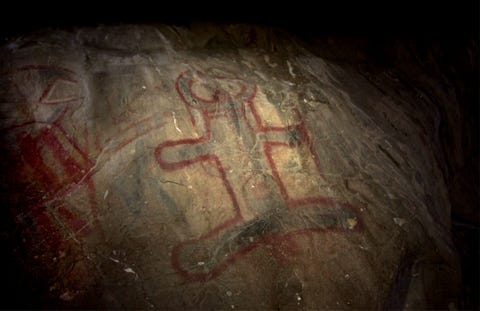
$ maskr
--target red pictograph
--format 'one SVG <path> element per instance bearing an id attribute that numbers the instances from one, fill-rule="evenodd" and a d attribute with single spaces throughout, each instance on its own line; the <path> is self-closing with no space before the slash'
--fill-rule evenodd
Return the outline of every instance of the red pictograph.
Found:
<path id="1" fill-rule="evenodd" d="M 180 74 L 176 82 L 176 90 L 189 112 L 192 124 L 202 133 L 201 137 L 176 140 L 168 140 L 158 145 L 155 151 L 155 158 L 162 169 L 169 171 L 176 171 L 198 163 L 207 164 L 216 169 L 234 210 L 234 216 L 215 227 L 197 239 L 193 239 L 182 242 L 175 246 L 172 252 L 172 264 L 175 271 L 188 280 L 197 281 L 204 281 L 218 276 L 243 255 L 258 247 L 263 247 L 282 262 L 287 261 L 292 253 L 298 251 L 294 237 L 315 232 L 336 231 L 346 232 L 359 230 L 361 226 L 361 217 L 353 205 L 314 193 L 300 196 L 293 194 L 278 167 L 274 153 L 282 148 L 287 150 L 302 149 L 313 160 L 314 171 L 309 173 L 322 177 L 320 162 L 312 144 L 310 135 L 299 111 L 295 110 L 295 122 L 291 125 L 270 125 L 264 119 L 255 100 L 258 92 L 257 86 L 238 79 L 229 79 L 222 77 L 211 77 L 202 72 L 187 71 Z M 231 159 L 215 152 L 223 144 L 235 149 L 235 152 L 249 157 L 253 152 L 259 156 L 259 165 L 268 169 L 271 173 L 278 194 L 262 192 L 261 197 L 267 198 L 263 203 L 258 201 L 259 195 L 251 201 L 266 205 L 265 210 L 256 218 L 246 221 L 239 203 L 238 192 L 231 181 L 238 182 L 238 177 L 234 176 L 225 168 L 234 166 Z M 234 128 L 235 135 L 241 136 L 241 144 L 227 143 L 224 132 L 226 126 Z"/>
<path id="2" fill-rule="evenodd" d="M 90 232 L 95 221 L 89 221 L 88 217 L 80 215 L 77 210 L 65 204 L 63 198 L 85 183 L 92 218 L 96 220 L 97 210 L 95 198 L 95 188 L 91 176 L 94 163 L 89 157 L 87 151 L 79 145 L 64 128 L 63 121 L 71 109 L 82 103 L 83 95 L 82 88 L 75 72 L 66 68 L 40 65 L 30 65 L 15 69 L 13 76 L 13 81 L 17 96 L 22 100 L 22 104 L 26 106 L 26 111 L 34 111 L 34 118 L 19 124 L 13 124 L 5 129 L 6 135 L 12 137 L 16 144 L 12 146 L 12 152 L 18 156 L 18 172 L 21 176 L 22 183 L 27 184 L 24 199 L 28 204 L 29 211 L 16 211 L 26 216 L 33 225 L 33 230 L 38 234 L 37 239 L 50 249 L 57 250 L 63 247 L 65 227 L 75 235 L 84 235 Z"/>

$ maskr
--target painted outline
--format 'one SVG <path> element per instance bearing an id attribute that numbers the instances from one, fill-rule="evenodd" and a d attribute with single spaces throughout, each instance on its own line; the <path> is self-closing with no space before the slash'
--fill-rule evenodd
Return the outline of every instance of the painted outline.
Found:
<path id="1" fill-rule="evenodd" d="M 178 77 L 175 84 L 177 92 L 190 114 L 192 124 L 197 127 L 197 121 L 191 109 L 199 111 L 203 119 L 205 134 L 196 139 L 168 140 L 158 145 L 155 150 L 155 158 L 160 167 L 168 171 L 174 171 L 201 162 L 210 162 L 218 171 L 222 181 L 231 199 L 235 212 L 234 217 L 219 225 L 197 239 L 193 239 L 181 242 L 173 248 L 171 259 L 174 270 L 185 279 L 192 281 L 206 281 L 217 277 L 232 264 L 251 251 L 260 246 L 272 246 L 277 252 L 271 253 L 277 258 L 281 259 L 276 245 L 285 245 L 285 241 L 290 241 L 286 244 L 295 245 L 293 237 L 318 232 L 358 232 L 362 227 L 362 220 L 356 207 L 348 203 L 340 202 L 331 198 L 319 196 L 300 198 L 290 198 L 286 186 L 282 180 L 272 155 L 273 147 L 294 147 L 295 143 L 289 143 L 282 141 L 263 141 L 263 152 L 287 208 L 294 209 L 302 206 L 311 205 L 343 207 L 355 215 L 357 223 L 351 230 L 340 227 L 326 228 L 302 228 L 284 233 L 269 233 L 264 235 L 232 253 L 229 254 L 213 267 L 202 272 L 193 272 L 182 264 L 180 258 L 182 251 L 190 246 L 200 245 L 232 227 L 244 221 L 237 199 L 220 160 L 217 155 L 210 153 L 187 159 L 171 162 L 164 160 L 162 156 L 163 151 L 169 148 L 184 145 L 198 145 L 209 141 L 212 135 L 210 126 L 211 118 L 220 117 L 228 117 L 228 114 L 220 115 L 210 108 L 216 102 L 225 108 L 225 103 L 232 99 L 236 101 L 235 106 L 231 108 L 237 115 L 242 117 L 253 133 L 287 132 L 293 130 L 297 131 L 300 137 L 296 144 L 306 144 L 313 159 L 319 175 L 323 178 L 320 162 L 314 150 L 312 142 L 299 111 L 295 111 L 299 120 L 298 124 L 291 126 L 265 126 L 255 106 L 254 100 L 257 90 L 257 85 L 249 85 L 252 91 L 248 93 L 248 86 L 242 84 L 241 91 L 233 96 L 215 92 L 213 97 L 208 99 L 197 96 L 192 89 L 194 76 L 193 71 L 184 71 Z M 252 113 L 255 124 L 250 124 L 247 117 L 247 109 Z M 182 83 L 187 85 L 189 94 L 184 94 Z M 197 72 L 198 77 L 206 77 L 205 73 Z M 207 101 L 198 105 L 199 100 Z"/>

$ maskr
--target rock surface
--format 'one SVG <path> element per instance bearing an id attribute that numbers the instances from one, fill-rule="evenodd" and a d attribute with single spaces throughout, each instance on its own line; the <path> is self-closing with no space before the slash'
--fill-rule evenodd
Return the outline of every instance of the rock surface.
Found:
<path id="1" fill-rule="evenodd" d="M 40 307 L 150 309 L 325 309 L 446 308 L 458 305 L 460 277 L 460 260 L 452 241 L 449 190 L 444 173 L 445 154 L 437 131 L 442 128 L 439 105 L 456 99 L 446 78 L 438 95 L 413 86 L 405 76 L 387 68 L 329 60 L 301 40 L 279 30 L 236 25 L 220 27 L 206 25 L 189 28 L 169 26 L 116 26 L 40 32 L 13 40 L 2 48 L 1 104 L 3 195 L 12 223 L 11 239 L 22 243 L 14 246 L 14 257 L 25 272 L 23 279 L 34 280 L 30 293 L 37 296 Z M 398 50 L 400 61 L 409 57 L 408 51 Z M 434 82 L 413 72 L 426 85 Z"/>

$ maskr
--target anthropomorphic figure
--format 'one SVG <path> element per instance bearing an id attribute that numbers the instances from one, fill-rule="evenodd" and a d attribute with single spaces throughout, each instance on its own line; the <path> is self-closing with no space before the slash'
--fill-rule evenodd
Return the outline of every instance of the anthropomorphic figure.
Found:
<path id="1" fill-rule="evenodd" d="M 240 256 L 260 246 L 264 246 L 280 261 L 288 261 L 288 255 L 296 251 L 295 235 L 332 230 L 352 230 L 358 228 L 360 221 L 353 206 L 347 203 L 341 203 L 318 192 L 318 184 L 322 179 L 319 160 L 315 152 L 307 129 L 298 110 L 294 109 L 288 116 L 280 114 L 275 106 L 268 102 L 257 86 L 238 79 L 208 76 L 204 73 L 189 70 L 180 74 L 176 82 L 177 92 L 190 114 L 190 120 L 199 133 L 198 137 L 163 142 L 156 149 L 156 161 L 166 171 L 176 171 L 199 163 L 207 164 L 222 183 L 229 197 L 234 216 L 205 233 L 199 238 L 182 242 L 175 247 L 172 253 L 172 264 L 178 273 L 190 280 L 205 280 L 216 277 Z"/>

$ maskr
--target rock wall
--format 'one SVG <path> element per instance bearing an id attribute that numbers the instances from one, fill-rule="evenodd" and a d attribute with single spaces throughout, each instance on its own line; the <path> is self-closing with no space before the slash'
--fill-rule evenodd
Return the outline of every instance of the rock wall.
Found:
<path id="1" fill-rule="evenodd" d="M 234 309 L 323 309 L 447 308 L 458 305 L 460 274 L 459 257 L 452 242 L 449 192 L 442 168 L 445 160 L 440 141 L 436 141 L 440 109 L 430 100 L 434 95 L 423 93 L 396 71 L 363 65 L 357 67 L 323 57 L 308 44 L 282 30 L 243 26 L 211 26 L 185 27 L 133 25 L 39 32 L 13 40 L 3 47 L 1 62 L 2 187 L 12 259 L 18 261 L 23 280 L 33 280 L 30 294 L 36 306 L 77 308 Z M 446 94 L 442 102 L 455 98 Z"/>

